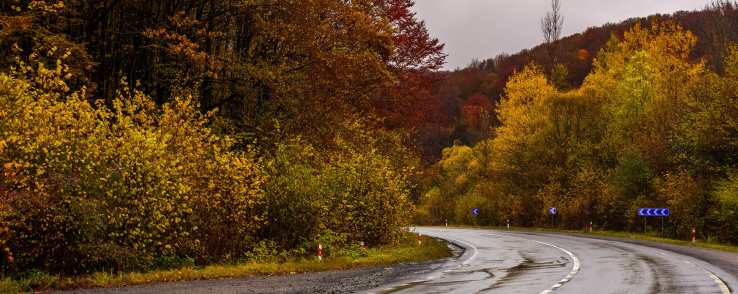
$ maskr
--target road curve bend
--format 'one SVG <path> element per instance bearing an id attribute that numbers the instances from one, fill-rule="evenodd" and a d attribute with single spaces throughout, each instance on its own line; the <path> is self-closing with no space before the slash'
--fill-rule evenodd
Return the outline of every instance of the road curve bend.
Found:
<path id="1" fill-rule="evenodd" d="M 416 230 L 424 235 L 442 238 L 467 249 L 457 262 L 429 274 L 421 279 L 403 281 L 371 289 L 362 293 L 539 293 L 706 293 L 725 294 L 734 293 L 734 288 L 738 286 L 738 254 L 708 249 L 627 239 L 532 231 L 440 228 L 417 228 Z"/>

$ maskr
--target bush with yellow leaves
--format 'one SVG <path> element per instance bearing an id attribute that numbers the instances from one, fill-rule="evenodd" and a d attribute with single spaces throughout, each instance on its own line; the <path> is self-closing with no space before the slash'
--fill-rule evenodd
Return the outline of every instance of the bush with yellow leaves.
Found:
<path id="1" fill-rule="evenodd" d="M 143 94 L 127 87 L 110 106 L 90 102 L 83 89 L 71 93 L 64 80 L 69 77 L 61 58 L 54 69 L 48 69 L 40 62 L 35 69 L 20 62 L 13 76 L 0 73 L 0 141 L 4 146 L 0 158 L 3 169 L 0 206 L 5 206 L 0 216 L 0 241 L 14 257 L 0 259 L 0 268 L 35 268 L 53 272 L 75 272 L 123 263 L 130 267 L 142 266 L 145 261 L 159 255 L 198 253 L 207 255 L 238 254 L 246 250 L 255 230 L 261 226 L 263 217 L 261 183 L 265 180 L 259 162 L 251 154 L 230 151 L 231 140 L 212 135 L 206 126 L 207 116 L 200 115 L 191 98 L 181 98 L 159 108 Z"/>
<path id="2" fill-rule="evenodd" d="M 400 228 L 408 225 L 408 215 L 413 209 L 409 196 L 411 185 L 409 177 L 414 171 L 401 154 L 410 154 L 402 145 L 403 135 L 392 131 L 367 130 L 359 118 L 338 127 L 345 136 L 336 136 L 334 149 L 324 152 L 318 152 L 313 145 L 299 137 L 279 143 L 276 149 L 264 156 L 265 169 L 269 175 L 265 188 L 268 225 L 263 227 L 259 235 L 263 240 L 272 241 L 277 249 L 299 254 L 312 251 L 320 244 L 325 248 L 341 247 L 353 242 L 363 241 L 368 245 L 392 243 L 398 241 L 401 236 Z M 385 150 L 399 150 L 395 155 Z"/>

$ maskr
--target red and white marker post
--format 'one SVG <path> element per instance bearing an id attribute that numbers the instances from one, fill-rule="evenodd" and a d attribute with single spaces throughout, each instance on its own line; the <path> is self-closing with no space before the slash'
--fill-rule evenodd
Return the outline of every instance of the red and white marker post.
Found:
<path id="1" fill-rule="evenodd" d="M 591 221 L 590 224 L 590 234 L 592 231 L 593 224 Z"/>
<path id="2" fill-rule="evenodd" d="M 509 230 L 509 220 L 507 220 L 507 227 Z"/>
<path id="3" fill-rule="evenodd" d="M 445 226 L 448 226 L 448 222 L 446 218 L 445 222 Z"/>
<path id="4" fill-rule="evenodd" d="M 318 254 L 319 260 L 320 261 L 322 261 L 322 245 L 319 244 Z"/>
<path id="5" fill-rule="evenodd" d="M 695 243 L 696 235 L 696 229 L 693 229 L 693 235 L 692 242 Z"/>
<path id="6" fill-rule="evenodd" d="M 420 232 L 418 235 L 418 238 L 419 246 L 422 242 L 422 236 Z"/>
<path id="7" fill-rule="evenodd" d="M 364 249 L 365 248 L 364 243 L 363 241 L 360 241 L 360 248 Z"/>

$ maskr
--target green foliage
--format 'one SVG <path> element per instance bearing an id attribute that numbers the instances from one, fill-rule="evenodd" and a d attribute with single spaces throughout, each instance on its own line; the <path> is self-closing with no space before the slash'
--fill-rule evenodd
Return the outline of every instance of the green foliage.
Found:
<path id="1" fill-rule="evenodd" d="M 616 194 L 627 199 L 642 196 L 647 196 L 649 192 L 651 183 L 654 177 L 653 173 L 641 156 L 636 150 L 630 149 L 626 149 L 623 154 L 618 164 L 614 170 L 611 177 L 612 187 Z"/>
<path id="2" fill-rule="evenodd" d="M 481 225 L 486 225 L 497 224 L 496 220 L 497 212 L 494 208 L 495 208 L 489 199 L 480 195 L 478 192 L 470 192 L 458 198 L 455 204 L 455 221 L 466 224 Z M 479 214 L 472 214 L 472 209 L 479 209 Z"/>
<path id="3" fill-rule="evenodd" d="M 715 191 L 713 192 L 718 202 L 718 210 L 715 212 L 717 217 L 723 225 L 722 229 L 725 236 L 736 236 L 738 233 L 738 180 L 731 174 L 727 180 L 721 181 L 719 182 Z"/>
<path id="4" fill-rule="evenodd" d="M 550 80 L 552 85 L 558 90 L 564 92 L 569 89 L 569 83 L 567 79 L 569 74 L 568 70 L 565 66 L 561 64 L 557 64 L 551 71 L 550 76 Z"/>
<path id="5" fill-rule="evenodd" d="M 168 270 L 179 269 L 184 267 L 191 268 L 195 268 L 195 262 L 194 258 L 187 257 L 171 256 L 163 256 L 154 259 L 150 262 L 149 269 L 156 270 Z"/>
<path id="6" fill-rule="evenodd" d="M 395 132 L 367 131 L 360 120 L 349 124 L 346 128 L 351 137 L 338 136 L 335 141 L 337 149 L 331 152 L 318 153 L 313 145 L 299 138 L 280 143 L 274 153 L 264 157 L 269 178 L 265 188 L 268 225 L 258 235 L 268 240 L 273 240 L 282 250 L 292 250 L 296 253 L 313 251 L 320 243 L 326 249 L 345 246 L 349 240 L 362 240 L 368 245 L 395 243 L 397 236 L 397 228 L 403 226 L 412 206 L 409 197 L 411 183 L 408 176 L 413 173 L 412 165 L 382 150 L 403 150 L 403 135 Z"/>

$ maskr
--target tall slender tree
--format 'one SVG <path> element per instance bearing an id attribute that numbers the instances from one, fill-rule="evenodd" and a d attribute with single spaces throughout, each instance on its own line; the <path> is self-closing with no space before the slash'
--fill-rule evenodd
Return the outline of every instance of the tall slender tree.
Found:
<path id="1" fill-rule="evenodd" d="M 542 37 L 545 46 L 548 59 L 547 72 L 554 68 L 558 61 L 558 57 L 560 46 L 559 41 L 562 31 L 564 18 L 560 11 L 561 5 L 561 0 L 551 0 L 551 11 L 547 12 L 540 22 Z"/>

